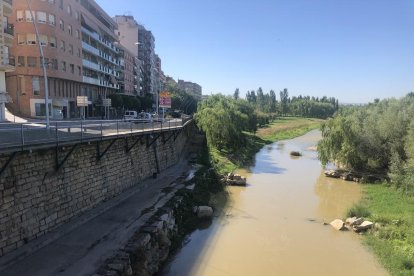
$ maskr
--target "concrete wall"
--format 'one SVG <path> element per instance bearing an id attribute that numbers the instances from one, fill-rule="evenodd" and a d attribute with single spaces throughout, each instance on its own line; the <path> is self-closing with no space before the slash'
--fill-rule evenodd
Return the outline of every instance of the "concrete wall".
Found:
<path id="1" fill-rule="evenodd" d="M 44 234 L 76 216 L 92 208 L 103 201 L 117 195 L 131 186 L 138 185 L 144 179 L 152 176 L 156 169 L 156 164 L 154 150 L 155 145 L 158 156 L 160 171 L 176 163 L 191 132 L 188 128 L 183 130 L 176 140 L 172 138 L 164 144 L 161 138 L 148 149 L 145 144 L 138 143 L 129 153 L 125 153 L 125 141 L 121 139 L 117 140 L 101 160 L 97 162 L 96 142 L 81 144 L 77 147 L 60 170 L 55 172 L 55 148 L 45 149 L 19 153 L 8 168 L 0 177 L 0 257 L 30 241 Z M 0 168 L 6 162 L 9 155 L 0 154 Z M 67 146 L 61 153 L 60 159 L 70 150 Z M 101 143 L 101 149 L 106 148 L 110 141 Z M 133 140 L 128 140 L 130 146 Z"/>

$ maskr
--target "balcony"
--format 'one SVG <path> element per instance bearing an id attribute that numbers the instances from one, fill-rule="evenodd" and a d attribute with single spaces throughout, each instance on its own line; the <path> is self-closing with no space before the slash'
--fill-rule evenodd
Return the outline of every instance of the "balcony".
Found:
<path id="1" fill-rule="evenodd" d="M 4 53 L 1 55 L 0 68 L 1 69 L 5 71 L 8 72 L 14 71 L 15 67 L 15 57 L 7 54 L 8 53 Z"/>
<path id="2" fill-rule="evenodd" d="M 99 35 L 97 33 L 89 31 L 89 30 L 83 27 L 81 27 L 81 31 L 89 36 L 94 39 L 98 41 L 99 41 Z"/>
<path id="3" fill-rule="evenodd" d="M 82 49 L 83 49 L 95 55 L 100 55 L 100 51 L 94 47 L 85 42 L 82 41 Z"/>
<path id="4" fill-rule="evenodd" d="M 100 71 L 100 67 L 99 64 L 93 62 L 85 59 L 84 60 L 83 58 L 82 63 L 83 66 L 93 70 Z"/>
<path id="5" fill-rule="evenodd" d="M 100 80 L 95 78 L 84 76 L 83 77 L 83 82 L 86 83 L 92 84 L 95 85 L 100 85 Z"/>
<path id="6" fill-rule="evenodd" d="M 3 30 L 5 34 L 9 34 L 10 36 L 14 36 L 14 25 L 12 24 L 7 24 L 5 25 Z"/>

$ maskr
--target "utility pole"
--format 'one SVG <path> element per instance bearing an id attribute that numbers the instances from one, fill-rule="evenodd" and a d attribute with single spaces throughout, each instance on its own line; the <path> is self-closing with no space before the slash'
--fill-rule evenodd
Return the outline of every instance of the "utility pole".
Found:
<path id="1" fill-rule="evenodd" d="M 49 98 L 48 83 L 46 67 L 43 49 L 41 43 L 39 34 L 35 18 L 34 18 L 30 3 L 30 0 L 26 0 L 30 13 L 33 24 L 35 29 L 36 39 L 39 46 L 40 53 L 42 62 L 42 66 L 44 78 L 45 96 L 45 101 L 46 121 L 46 127 L 48 130 L 50 126 L 49 113 Z"/>

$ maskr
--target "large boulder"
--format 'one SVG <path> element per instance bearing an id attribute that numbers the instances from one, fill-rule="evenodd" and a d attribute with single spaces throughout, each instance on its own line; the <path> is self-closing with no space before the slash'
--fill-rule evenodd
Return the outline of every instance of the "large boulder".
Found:
<path id="1" fill-rule="evenodd" d="M 346 229 L 345 224 L 343 220 L 339 219 L 335 219 L 334 221 L 330 222 L 330 225 L 335 229 L 339 231 L 346 230 L 347 230 L 347 227 Z"/>
<path id="2" fill-rule="evenodd" d="M 198 206 L 197 208 L 196 206 L 196 211 L 198 218 L 211 218 L 213 214 L 213 210 L 212 207 L 208 206 Z"/>
<path id="3" fill-rule="evenodd" d="M 354 225 L 353 228 L 355 232 L 358 232 L 365 231 L 373 227 L 374 223 L 369 221 L 365 221 L 363 222 L 359 225 Z"/>
<path id="4" fill-rule="evenodd" d="M 359 225 L 364 222 L 364 219 L 362 218 L 353 217 L 351 218 L 347 218 L 345 222 L 346 224 L 350 226 Z"/>

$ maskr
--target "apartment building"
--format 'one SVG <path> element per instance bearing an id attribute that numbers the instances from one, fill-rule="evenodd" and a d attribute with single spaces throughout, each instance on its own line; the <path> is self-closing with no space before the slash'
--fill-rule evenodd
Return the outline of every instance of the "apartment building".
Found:
<path id="1" fill-rule="evenodd" d="M 187 81 L 182 80 L 178 80 L 178 81 L 177 85 L 179 89 L 184 91 L 195 98 L 196 100 L 201 101 L 202 97 L 202 88 L 199 84 Z"/>
<path id="2" fill-rule="evenodd" d="M 134 96 L 138 95 L 139 90 L 138 89 L 138 85 L 136 67 L 136 60 L 134 54 L 130 52 L 127 48 L 119 44 L 118 46 L 120 53 L 120 59 L 119 57 L 120 65 L 120 69 L 119 74 L 120 72 L 119 82 L 120 88 L 119 93 L 129 96 Z"/>
<path id="3" fill-rule="evenodd" d="M 11 101 L 11 99 L 6 90 L 5 72 L 9 72 L 14 70 L 15 60 L 10 54 L 10 47 L 12 46 L 14 33 L 14 26 L 10 22 L 9 18 L 11 17 L 12 13 L 12 0 L 0 0 L 0 18 L 1 16 L 0 25 L 0 121 L 5 120 L 5 104 Z"/>
<path id="4" fill-rule="evenodd" d="M 143 70 L 142 83 L 141 85 L 144 96 L 146 94 L 150 94 L 154 95 L 158 92 L 154 86 L 156 79 L 155 72 L 154 74 L 155 68 L 155 39 L 151 31 L 147 30 L 144 26 L 138 24 L 138 58 L 141 62 L 141 65 Z"/>
<path id="5" fill-rule="evenodd" d="M 88 96 L 88 106 L 86 116 L 98 116 L 102 111 L 102 99 L 119 89 L 119 50 L 114 43 L 117 39 L 115 32 L 116 24 L 93 0 L 31 0 L 31 10 L 25 0 L 14 0 L 11 21 L 15 27 L 15 39 L 10 52 L 16 58 L 16 70 L 6 74 L 6 83 L 13 101 L 10 105 L 14 111 L 24 116 L 39 118 L 45 117 L 45 86 L 42 69 L 43 63 L 40 55 L 39 44 L 43 48 L 49 91 L 48 101 L 50 116 L 56 119 L 79 117 L 79 109 L 76 104 L 76 96 Z M 37 25 L 39 36 L 34 32 Z"/>

